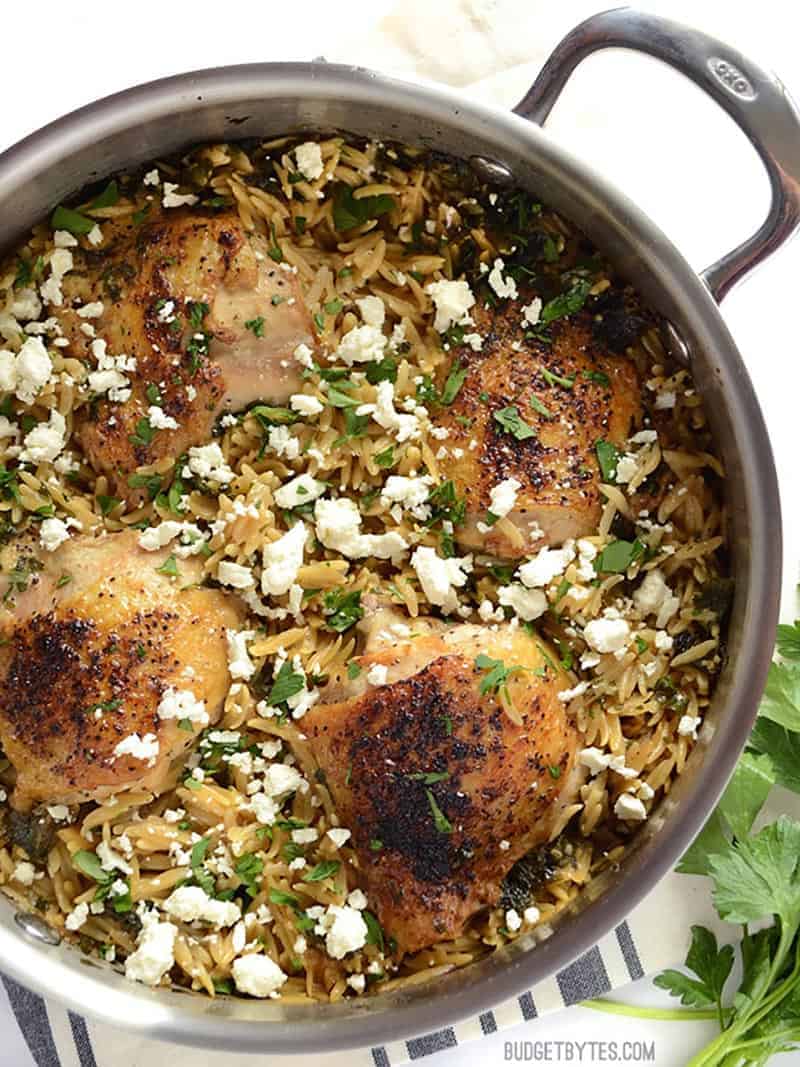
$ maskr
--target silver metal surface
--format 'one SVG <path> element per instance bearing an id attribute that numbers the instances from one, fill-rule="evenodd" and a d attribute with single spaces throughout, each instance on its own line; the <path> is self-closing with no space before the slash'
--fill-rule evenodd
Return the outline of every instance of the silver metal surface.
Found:
<path id="1" fill-rule="evenodd" d="M 777 482 L 764 422 L 744 366 L 709 291 L 670 242 L 633 203 L 525 118 L 468 102 L 450 91 L 418 87 L 352 67 L 306 63 L 254 65 L 198 72 L 159 81 L 110 97 L 57 121 L 0 156 L 0 247 L 8 248 L 58 202 L 90 181 L 204 140 L 271 136 L 291 130 L 340 131 L 431 146 L 464 159 L 481 155 L 507 168 L 524 186 L 582 227 L 674 326 L 692 354 L 693 373 L 707 406 L 727 473 L 733 572 L 737 583 L 729 634 L 728 657 L 707 721 L 712 740 L 697 746 L 681 779 L 647 824 L 619 869 L 591 883 L 577 906 L 542 944 L 529 935 L 472 966 L 437 979 L 435 984 L 350 1002 L 302 1006 L 222 997 L 212 1000 L 180 990 L 152 990 L 128 983 L 108 965 L 84 958 L 68 945 L 46 946 L 21 935 L 9 903 L 0 904 L 0 967 L 28 985 L 109 1023 L 138 1030 L 156 1038 L 236 1051 L 304 1053 L 376 1044 L 432 1030 L 485 1009 L 553 974 L 595 943 L 626 915 L 673 865 L 702 824 L 727 781 L 750 730 L 771 655 L 780 584 L 780 524 Z"/>
<path id="2" fill-rule="evenodd" d="M 622 48 L 641 52 L 661 60 L 693 81 L 733 118 L 760 156 L 770 182 L 771 200 L 768 215 L 756 233 L 700 274 L 718 303 L 739 280 L 780 246 L 796 230 L 800 218 L 800 113 L 781 82 L 730 46 L 702 32 L 652 14 L 621 8 L 597 14 L 581 23 L 562 40 L 546 62 L 531 89 L 514 110 L 542 126 L 575 68 L 589 55 L 608 48 Z"/>

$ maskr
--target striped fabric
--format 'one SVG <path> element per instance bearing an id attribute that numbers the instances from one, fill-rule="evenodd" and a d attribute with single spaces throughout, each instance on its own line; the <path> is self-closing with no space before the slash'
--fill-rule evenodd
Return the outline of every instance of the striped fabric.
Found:
<path id="1" fill-rule="evenodd" d="M 315 1067 L 392 1067 L 424 1060 L 438 1052 L 514 1027 L 532 1023 L 547 1014 L 587 999 L 598 997 L 683 959 L 691 923 L 701 921 L 729 940 L 733 933 L 716 919 L 704 880 L 672 874 L 622 923 L 602 941 L 551 979 L 516 997 L 463 1022 L 385 1046 L 314 1057 Z M 168 1060 L 171 1067 L 244 1067 L 253 1063 L 251 1056 L 210 1052 L 164 1044 L 87 1020 L 46 1000 L 7 977 L 2 978 L 10 1006 L 36 1067 L 145 1067 Z M 298 1067 L 296 1057 L 270 1056 L 270 1067 Z M 664 914 L 670 915 L 669 925 L 663 922 Z M 4 1023 L 0 1012 L 0 1034 Z"/>

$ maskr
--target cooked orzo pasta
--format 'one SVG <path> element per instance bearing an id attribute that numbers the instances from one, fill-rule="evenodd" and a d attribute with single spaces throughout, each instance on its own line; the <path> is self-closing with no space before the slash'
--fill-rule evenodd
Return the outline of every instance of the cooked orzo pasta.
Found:
<path id="1" fill-rule="evenodd" d="M 598 871 L 615 861 L 681 772 L 703 720 L 721 661 L 729 596 L 719 464 L 689 372 L 669 363 L 652 316 L 585 237 L 523 190 L 483 186 L 464 164 L 425 151 L 335 137 L 203 146 L 94 188 L 41 224 L 0 270 L 0 629 L 0 731 L 4 803 L 0 876 L 5 893 L 91 952 L 124 965 L 130 978 L 220 993 L 325 1000 L 381 991 L 465 965 L 534 927 L 544 932 Z"/>

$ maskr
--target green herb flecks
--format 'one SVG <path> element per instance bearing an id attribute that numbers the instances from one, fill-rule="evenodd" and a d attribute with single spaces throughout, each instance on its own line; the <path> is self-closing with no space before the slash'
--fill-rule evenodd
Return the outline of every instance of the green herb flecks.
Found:
<path id="1" fill-rule="evenodd" d="M 504 430 L 520 441 L 528 439 L 536 436 L 536 431 L 525 422 L 520 415 L 517 407 L 512 405 L 494 412 L 493 417 L 495 422 Z"/>
<path id="2" fill-rule="evenodd" d="M 394 197 L 385 194 L 374 196 L 367 196 L 356 199 L 354 191 L 349 185 L 341 184 L 335 194 L 333 208 L 333 218 L 335 229 L 339 231 L 346 231 L 389 212 L 395 207 Z"/>

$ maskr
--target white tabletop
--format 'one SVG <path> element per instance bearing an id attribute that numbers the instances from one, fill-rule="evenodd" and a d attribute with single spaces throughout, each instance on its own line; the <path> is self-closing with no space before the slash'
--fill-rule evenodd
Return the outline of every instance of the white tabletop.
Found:
<path id="1" fill-rule="evenodd" d="M 580 0 L 403 0 L 338 0 L 306 0 L 303 5 L 247 0 L 220 5 L 206 3 L 72 4 L 57 0 L 2 5 L 0 149 L 74 107 L 128 85 L 187 69 L 269 59 L 345 58 L 366 66 L 390 67 L 456 83 L 507 106 L 530 78 L 526 61 L 540 62 L 565 30 L 589 12 L 613 5 Z M 611 53 L 591 59 L 572 81 L 550 124 L 557 137 L 609 176 L 645 208 L 699 269 L 751 232 L 764 217 L 767 186 L 754 155 L 728 119 L 676 75 L 643 58 Z M 726 299 L 722 310 L 750 371 L 767 419 L 782 485 L 785 547 L 784 616 L 794 617 L 800 543 L 800 497 L 796 481 L 796 428 L 800 378 L 794 322 L 800 264 L 800 241 L 779 254 Z M 619 1041 L 618 1055 L 664 1067 L 677 1067 L 714 1034 L 710 1023 L 657 1023 L 603 1015 L 581 1008 L 573 1009 L 425 1060 L 430 1067 L 468 1067 L 507 1062 L 591 1063 L 608 1061 L 613 1051 L 596 1043 Z M 800 12 L 785 0 L 761 0 L 758 5 L 731 4 L 728 0 L 663 0 L 642 5 L 710 30 L 777 71 L 796 97 L 800 99 L 800 66 L 797 53 Z M 30 1067 L 31 1059 L 0 993 L 0 1067 Z M 631 1003 L 667 1004 L 646 978 L 619 996 Z M 493 48 L 475 47 L 475 31 L 487 20 L 496 30 Z M 400 10 L 375 34 L 379 17 Z M 444 14 L 451 20 L 446 34 L 436 32 Z M 676 931 L 676 963 L 686 931 Z M 463 28 L 464 40 L 454 40 L 457 19 Z M 623 1047 L 622 1042 L 645 1042 L 645 1047 Z M 800 1054 L 782 1060 L 800 1063 Z"/>

